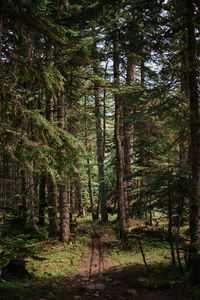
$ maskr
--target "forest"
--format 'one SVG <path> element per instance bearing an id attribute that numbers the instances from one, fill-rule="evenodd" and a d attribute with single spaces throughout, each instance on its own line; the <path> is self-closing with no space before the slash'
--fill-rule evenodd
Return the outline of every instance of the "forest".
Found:
<path id="1" fill-rule="evenodd" d="M 0 299 L 12 299 L 48 300 L 55 299 L 156 299 L 200 299 L 200 141 L 199 137 L 200 23 L 200 0 L 5 0 L 1 0 L 0 11 L 0 260 Z"/>

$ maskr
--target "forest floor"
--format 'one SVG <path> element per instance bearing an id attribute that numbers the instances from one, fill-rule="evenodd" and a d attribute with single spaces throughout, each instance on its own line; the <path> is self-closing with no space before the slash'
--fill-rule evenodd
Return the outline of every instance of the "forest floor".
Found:
<path id="1" fill-rule="evenodd" d="M 131 263 L 121 259 L 123 255 L 119 249 L 115 230 L 109 226 L 96 227 L 87 225 L 86 229 L 88 237 L 88 252 L 78 263 L 74 271 L 66 275 L 55 278 L 51 277 L 42 280 L 38 279 L 33 284 L 33 280 L 29 282 L 25 280 L 23 285 L 19 288 L 17 284 L 9 287 L 4 284 L 4 288 L 0 290 L 0 299 L 13 300 L 17 299 L 34 300 L 90 300 L 95 299 L 106 300 L 151 300 L 186 300 L 191 298 L 183 295 L 183 283 L 180 279 L 180 276 L 173 278 L 174 270 L 169 274 L 169 265 L 158 270 L 152 263 L 148 265 L 149 269 L 148 271 L 140 259 L 140 263 L 135 262 Z M 133 258 L 139 254 L 142 258 L 142 254 L 137 251 L 137 255 L 126 249 L 127 257 L 132 253 Z M 156 259 L 159 263 L 159 258 Z"/>
<path id="2" fill-rule="evenodd" d="M 91 238 L 91 251 L 87 258 L 81 262 L 74 274 L 68 277 L 67 280 L 71 287 L 70 293 L 68 293 L 66 299 L 88 300 L 92 299 L 123 300 L 129 299 L 130 300 L 134 299 L 147 300 L 173 300 L 175 299 L 180 300 L 186 299 L 183 295 L 179 295 L 175 289 L 171 289 L 159 290 L 157 289 L 153 291 L 142 287 L 143 280 L 147 280 L 143 277 L 144 273 L 144 268 L 133 264 L 130 268 L 127 264 L 114 265 L 106 260 L 106 255 L 110 246 L 110 241 L 113 239 L 114 233 L 109 231 L 105 232 L 105 230 L 95 230 L 94 234 Z"/>

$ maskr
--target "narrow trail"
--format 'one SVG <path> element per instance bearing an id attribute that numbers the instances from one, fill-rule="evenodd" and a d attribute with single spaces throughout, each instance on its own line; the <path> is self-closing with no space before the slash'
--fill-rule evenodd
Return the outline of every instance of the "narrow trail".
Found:
<path id="1" fill-rule="evenodd" d="M 70 288 L 70 293 L 67 294 L 65 299 L 70 300 L 90 300 L 94 299 L 107 300 L 136 300 L 134 299 L 143 300 L 188 300 L 185 298 L 177 294 L 175 295 L 173 290 L 151 291 L 142 287 L 139 281 L 141 274 L 137 267 L 128 268 L 124 265 L 112 266 L 112 264 L 107 262 L 105 257 L 108 249 L 106 245 L 114 233 L 109 232 L 109 233 L 94 229 L 90 233 L 91 240 L 90 247 L 90 252 L 86 258 L 78 265 L 76 270 L 72 275 L 67 278 L 67 283 Z"/>

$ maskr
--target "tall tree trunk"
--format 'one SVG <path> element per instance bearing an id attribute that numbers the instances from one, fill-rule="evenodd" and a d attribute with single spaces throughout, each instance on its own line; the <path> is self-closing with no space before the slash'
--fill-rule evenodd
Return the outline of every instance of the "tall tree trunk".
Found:
<path id="1" fill-rule="evenodd" d="M 55 183 L 54 183 L 51 175 L 47 175 L 46 181 L 47 187 L 47 198 L 48 208 L 49 228 L 49 235 L 52 237 L 58 234 L 58 228 L 57 209 L 57 187 Z M 46 108 L 46 117 L 48 121 L 53 122 L 54 120 L 54 104 L 53 97 L 47 99 Z"/>
<path id="2" fill-rule="evenodd" d="M 70 228 L 69 217 L 69 208 L 70 204 L 69 201 L 68 182 L 69 180 L 65 170 L 66 166 L 65 164 L 63 167 L 62 165 L 61 178 L 61 184 L 59 187 L 59 192 L 60 212 L 60 228 L 61 238 L 62 242 L 66 242 L 67 243 L 69 239 Z M 65 94 L 64 94 L 58 98 L 58 107 L 57 105 L 58 113 L 58 125 L 61 129 L 65 130 Z M 65 149 L 63 148 L 62 147 L 61 152 L 64 157 L 65 154 Z"/>
<path id="3" fill-rule="evenodd" d="M 70 179 L 70 205 L 72 204 L 71 208 L 72 208 L 71 212 L 76 211 L 81 215 L 83 215 L 82 196 L 82 184 L 80 179 L 79 170 L 78 159 L 76 163 L 73 167 L 72 165 L 74 171 Z M 76 130 L 77 117 L 71 116 L 69 116 L 68 120 L 69 122 L 69 126 L 68 130 L 73 136 L 77 137 L 77 128 Z M 69 115 L 70 115 L 70 111 L 73 111 L 73 104 L 72 97 L 69 102 L 69 109 L 70 107 Z"/>
<path id="4" fill-rule="evenodd" d="M 118 215 L 120 231 L 120 238 L 123 239 L 125 238 L 125 219 L 124 202 L 124 198 L 123 165 L 123 151 L 122 142 L 121 129 L 122 101 L 120 93 L 116 93 L 114 97 L 115 99 L 115 134 L 116 156 L 116 177 L 117 187 L 118 211 Z M 114 73 L 114 79 L 116 87 L 119 87 L 120 80 L 119 69 L 120 62 L 119 51 L 119 35 L 118 22 L 117 15 L 116 17 L 113 35 L 113 51 Z"/>
<path id="5" fill-rule="evenodd" d="M 95 89 L 95 105 L 96 125 L 97 145 L 98 166 L 98 170 L 99 188 L 99 201 L 101 209 L 101 218 L 102 222 L 104 222 L 108 220 L 107 209 L 106 205 L 105 188 L 104 168 L 104 157 L 103 144 L 102 133 L 101 122 L 100 103 L 99 90 L 97 86 Z"/>
<path id="6" fill-rule="evenodd" d="M 107 93 L 106 89 L 104 89 L 103 96 L 103 157 L 105 160 L 105 156 L 106 142 L 106 101 Z M 107 61 L 105 68 L 105 70 L 104 77 L 106 81 L 107 67 L 108 69 L 108 62 Z"/>
<path id="7" fill-rule="evenodd" d="M 187 49 L 188 67 L 185 74 L 188 87 L 189 94 L 190 110 L 190 119 L 191 141 L 191 158 L 192 180 L 192 187 L 190 197 L 190 231 L 191 247 L 189 265 L 190 263 L 190 272 L 192 280 L 200 284 L 200 156 L 199 123 L 199 111 L 197 79 L 197 55 L 194 19 L 195 18 L 194 7 L 194 1 L 190 0 L 185 0 L 186 13 L 185 13 L 188 43 L 187 44 Z"/>
<path id="8" fill-rule="evenodd" d="M 129 54 L 127 64 L 127 79 L 126 77 L 127 84 L 131 90 L 125 95 L 124 110 L 124 175 L 127 201 L 126 201 L 129 213 L 130 215 L 131 206 L 133 199 L 132 187 L 133 183 L 132 177 L 133 173 L 132 167 L 133 161 L 132 157 L 133 153 L 133 128 L 134 128 L 132 116 L 133 116 L 133 85 L 135 78 L 135 65 L 132 57 Z"/>
<path id="9" fill-rule="evenodd" d="M 85 146 L 87 154 L 87 165 L 88 183 L 88 187 L 90 203 L 90 208 L 92 216 L 93 221 L 95 220 L 94 205 L 93 199 L 93 195 L 91 179 L 91 174 L 90 167 L 91 169 L 89 156 L 88 139 L 88 132 L 87 115 L 87 110 L 86 97 L 85 99 L 85 110 L 84 114 L 85 120 Z"/>

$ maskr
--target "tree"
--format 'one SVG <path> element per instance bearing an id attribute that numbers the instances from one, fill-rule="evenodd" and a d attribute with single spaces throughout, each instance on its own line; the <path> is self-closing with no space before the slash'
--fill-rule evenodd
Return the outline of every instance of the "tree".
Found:
<path id="1" fill-rule="evenodd" d="M 122 108 L 123 108 L 122 103 L 122 98 L 119 92 L 114 95 L 115 101 L 115 133 L 116 155 L 116 175 L 117 189 L 118 209 L 118 213 L 120 232 L 120 238 L 123 239 L 125 238 L 125 221 L 124 198 L 124 176 L 123 172 L 124 168 L 123 156 L 122 135 Z M 120 69 L 119 71 L 120 63 L 119 40 L 119 30 L 118 7 L 115 5 L 114 9 L 115 13 L 115 19 L 113 35 L 113 57 L 114 79 L 114 84 L 119 88 L 120 80 Z"/>
<path id="2" fill-rule="evenodd" d="M 63 158 L 63 163 L 61 169 L 61 181 L 59 185 L 59 194 L 60 214 L 60 233 L 62 242 L 66 242 L 67 243 L 69 239 L 70 228 L 69 219 L 69 199 L 68 184 L 69 180 L 67 174 L 67 169 L 66 171 L 67 166 Z M 58 123 L 59 121 L 58 125 L 64 132 L 65 128 L 66 119 L 65 116 L 65 101 L 66 95 L 64 92 L 58 99 Z M 65 149 L 63 146 L 61 149 L 62 157 L 65 158 Z"/>
<path id="3" fill-rule="evenodd" d="M 200 283 L 200 256 L 199 252 L 200 238 L 200 220 L 199 222 L 200 214 L 200 193 L 199 189 L 200 185 L 200 156 L 199 127 L 199 106 L 198 95 L 197 76 L 198 72 L 197 67 L 198 66 L 197 59 L 197 51 L 195 31 L 196 27 L 195 18 L 195 1 L 185 0 L 185 21 L 187 33 L 187 46 L 186 50 L 187 66 L 185 76 L 187 87 L 189 93 L 190 113 L 190 124 L 191 146 L 191 159 L 192 181 L 192 191 L 190 197 L 190 237 L 191 241 L 190 262 L 190 270 L 191 276 L 195 282 Z"/>

